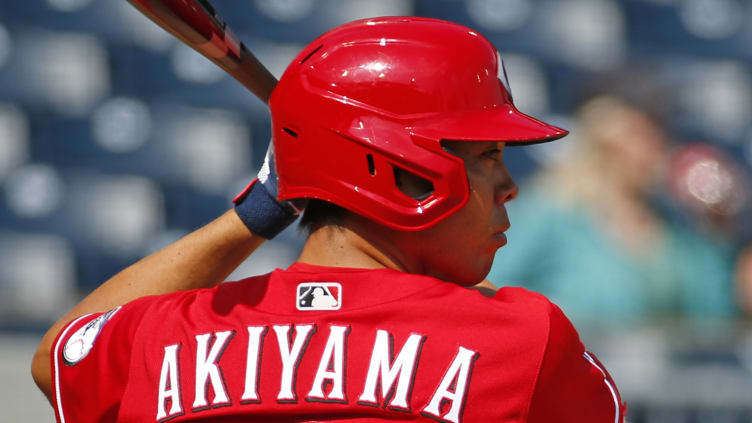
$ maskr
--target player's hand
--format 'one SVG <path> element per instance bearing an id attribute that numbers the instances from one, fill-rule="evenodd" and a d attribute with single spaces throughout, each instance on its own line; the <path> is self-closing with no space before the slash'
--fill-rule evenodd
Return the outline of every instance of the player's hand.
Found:
<path id="1" fill-rule="evenodd" d="M 303 212 L 307 203 L 306 199 L 283 200 L 277 200 L 278 188 L 278 177 L 275 164 L 273 144 L 270 140 L 263 164 L 255 180 L 250 183 L 233 201 L 235 205 L 235 211 L 246 226 L 254 233 L 267 239 L 271 239 L 288 226 Z"/>
<path id="2" fill-rule="evenodd" d="M 266 190 L 272 197 L 276 199 L 278 194 L 278 176 L 275 164 L 273 143 L 270 141 L 263 164 L 257 175 L 259 182 L 261 182 Z M 307 199 L 294 199 L 292 200 L 278 200 L 278 203 L 296 215 L 301 215 L 307 205 Z"/>

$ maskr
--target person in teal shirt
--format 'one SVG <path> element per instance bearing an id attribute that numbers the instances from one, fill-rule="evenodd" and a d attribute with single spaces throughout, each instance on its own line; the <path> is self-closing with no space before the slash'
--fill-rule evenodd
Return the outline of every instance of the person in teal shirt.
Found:
<path id="1" fill-rule="evenodd" d="M 704 237 L 690 227 L 665 219 L 648 200 L 658 185 L 668 151 L 668 139 L 659 124 L 642 110 L 619 98 L 599 97 L 585 103 L 578 116 L 573 153 L 546 168 L 523 186 L 518 197 L 507 205 L 512 227 L 507 233 L 508 245 L 499 250 L 488 280 L 499 286 L 521 286 L 546 295 L 559 305 L 578 327 L 628 327 L 662 320 L 690 317 L 727 317 L 735 314 L 732 284 L 733 248 L 722 239 L 715 240 Z"/>

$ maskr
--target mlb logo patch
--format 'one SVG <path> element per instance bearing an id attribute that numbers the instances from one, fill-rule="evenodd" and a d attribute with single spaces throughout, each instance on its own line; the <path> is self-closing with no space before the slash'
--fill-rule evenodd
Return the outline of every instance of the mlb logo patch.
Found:
<path id="1" fill-rule="evenodd" d="M 341 294 L 342 290 L 340 284 L 335 282 L 304 282 L 297 285 L 297 291 L 296 306 L 299 311 L 339 310 L 341 307 Z"/>

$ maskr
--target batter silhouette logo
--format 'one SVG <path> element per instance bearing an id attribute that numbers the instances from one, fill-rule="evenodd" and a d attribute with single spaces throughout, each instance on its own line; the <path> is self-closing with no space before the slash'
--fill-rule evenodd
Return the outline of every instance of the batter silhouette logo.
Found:
<path id="1" fill-rule="evenodd" d="M 299 311 L 306 311 L 339 310 L 342 304 L 341 299 L 342 290 L 340 284 L 335 282 L 304 282 L 297 286 L 296 306 Z"/>

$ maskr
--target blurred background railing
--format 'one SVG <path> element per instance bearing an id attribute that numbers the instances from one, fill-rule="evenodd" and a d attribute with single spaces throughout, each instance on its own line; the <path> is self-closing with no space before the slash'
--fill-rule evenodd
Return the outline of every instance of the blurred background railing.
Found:
<path id="1" fill-rule="evenodd" d="M 505 158 L 521 187 L 521 196 L 508 206 L 513 227 L 489 279 L 499 285 L 521 285 L 547 294 L 574 320 L 589 348 L 608 366 L 629 404 L 630 422 L 725 423 L 752 422 L 752 248 L 750 169 L 752 156 L 752 1 L 738 0 L 214 0 L 214 4 L 242 40 L 278 78 L 290 59 L 311 39 L 339 23 L 363 17 L 408 14 L 448 19 L 479 29 L 503 52 L 516 104 L 523 111 L 572 130 L 571 136 L 558 144 L 507 150 Z M 267 108 L 214 65 L 155 26 L 123 0 L 0 0 L 0 357 L 0 404 L 6 421 L 54 421 L 51 410 L 33 387 L 27 370 L 31 354 L 43 331 L 80 297 L 130 263 L 209 221 L 230 206 L 230 199 L 251 179 L 262 159 L 270 134 Z M 265 246 L 231 276 L 237 278 L 291 264 L 303 240 L 293 227 Z"/>

